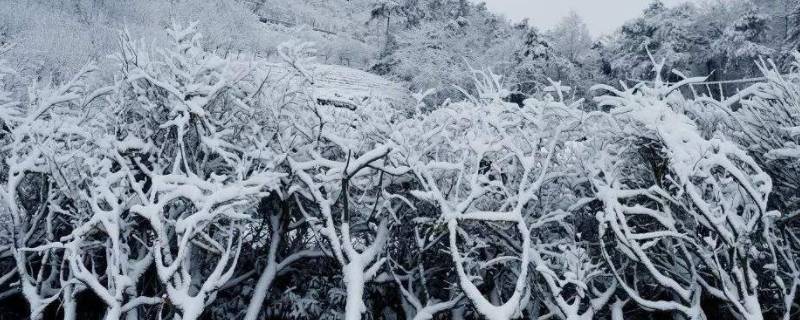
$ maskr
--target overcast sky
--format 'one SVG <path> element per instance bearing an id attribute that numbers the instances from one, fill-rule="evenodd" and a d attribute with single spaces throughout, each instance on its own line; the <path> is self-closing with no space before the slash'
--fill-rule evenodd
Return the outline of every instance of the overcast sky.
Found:
<path id="1" fill-rule="evenodd" d="M 492 11 L 503 14 L 516 22 L 526 17 L 530 19 L 531 24 L 543 29 L 548 29 L 556 24 L 572 10 L 576 11 L 586 22 L 593 36 L 597 36 L 612 32 L 626 21 L 640 15 L 642 11 L 653 0 L 483 0 Z M 668 5 L 673 5 L 687 0 L 661 0 Z"/>

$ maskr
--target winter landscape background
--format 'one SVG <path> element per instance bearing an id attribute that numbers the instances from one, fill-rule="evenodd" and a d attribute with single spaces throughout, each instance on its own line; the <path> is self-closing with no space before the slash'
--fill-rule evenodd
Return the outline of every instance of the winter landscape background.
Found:
<path id="1" fill-rule="evenodd" d="M 482 3 L 463 0 L 1 0 L 0 5 L 0 319 L 417 319 L 800 319 L 800 52 L 800 3 L 796 0 L 700 0 L 687 3 L 655 1 L 610 33 L 590 29 L 576 10 L 551 27 L 537 28 L 520 13 L 511 20 Z"/>

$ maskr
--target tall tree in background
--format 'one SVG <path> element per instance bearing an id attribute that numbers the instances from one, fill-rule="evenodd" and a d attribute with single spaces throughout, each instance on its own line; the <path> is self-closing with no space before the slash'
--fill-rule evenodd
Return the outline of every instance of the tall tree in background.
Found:
<path id="1" fill-rule="evenodd" d="M 552 43 L 555 50 L 564 57 L 574 62 L 580 62 L 590 50 L 592 45 L 592 39 L 587 26 L 580 15 L 576 11 L 572 11 L 549 33 L 552 39 Z"/>
<path id="2" fill-rule="evenodd" d="M 533 94 L 541 91 L 542 88 L 550 85 L 550 80 L 561 81 L 566 84 L 571 85 L 575 83 L 576 65 L 569 59 L 559 54 L 546 36 L 541 33 L 535 28 L 522 25 L 518 27 L 525 30 L 522 43 L 513 54 L 514 72 L 514 77 L 520 81 L 517 84 L 518 90 L 528 94 Z"/>
<path id="3" fill-rule="evenodd" d="M 752 63 L 760 58 L 767 58 L 772 56 L 776 53 L 775 49 L 769 47 L 765 43 L 769 29 L 769 17 L 752 11 L 743 15 L 726 28 L 722 35 L 712 43 L 712 57 L 720 68 L 714 71 L 728 78 L 746 77 L 759 73 L 758 68 Z"/>
<path id="4" fill-rule="evenodd" d="M 385 37 L 385 42 L 388 47 L 389 41 L 389 35 L 392 15 L 395 15 L 404 11 L 401 5 L 398 1 L 390 0 L 382 0 L 375 3 L 370 13 L 370 21 L 381 19 L 385 18 L 386 22 Z"/>
<path id="5" fill-rule="evenodd" d="M 664 59 L 666 64 L 664 70 L 668 72 L 672 69 L 691 72 L 706 73 L 702 64 L 697 64 L 697 57 L 707 50 L 708 39 L 701 33 L 697 31 L 697 25 L 694 19 L 697 15 L 697 8 L 690 4 L 683 4 L 673 7 L 666 7 L 661 1 L 654 1 L 644 12 L 642 16 L 625 24 L 610 44 L 608 53 L 611 69 L 614 77 L 623 78 L 636 78 L 640 79 L 651 78 L 652 70 L 650 53 L 657 59 Z"/>
<path id="6" fill-rule="evenodd" d="M 778 46 L 784 45 L 781 40 L 790 38 L 797 25 L 796 9 L 800 4 L 795 0 L 754 0 L 749 3 L 751 7 L 758 10 L 762 14 L 768 16 L 770 31 L 769 37 L 777 40 L 774 44 Z M 786 50 L 792 50 L 791 46 L 786 46 Z M 789 45 L 790 43 L 785 44 Z"/>

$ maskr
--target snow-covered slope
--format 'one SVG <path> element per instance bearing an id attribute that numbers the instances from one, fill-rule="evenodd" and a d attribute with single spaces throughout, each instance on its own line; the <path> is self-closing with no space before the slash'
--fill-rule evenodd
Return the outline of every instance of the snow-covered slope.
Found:
<path id="1" fill-rule="evenodd" d="M 410 92 L 400 85 L 377 75 L 354 69 L 335 65 L 325 65 L 319 64 L 310 69 L 314 77 L 314 85 L 316 98 L 324 103 L 342 104 L 355 106 L 368 99 L 380 99 L 399 109 L 403 109 L 413 107 L 414 99 Z"/>
<path id="2" fill-rule="evenodd" d="M 385 79 L 380 76 L 359 70 L 342 66 L 321 64 L 314 64 L 308 67 L 308 71 L 313 83 L 314 96 L 320 104 L 329 104 L 354 109 L 368 101 L 381 101 L 396 109 L 406 110 L 414 107 L 415 100 L 410 91 L 399 84 Z M 276 79 L 285 77 L 292 72 L 287 65 L 269 63 L 266 67 L 268 74 Z M 302 81 L 299 77 L 296 81 Z"/>

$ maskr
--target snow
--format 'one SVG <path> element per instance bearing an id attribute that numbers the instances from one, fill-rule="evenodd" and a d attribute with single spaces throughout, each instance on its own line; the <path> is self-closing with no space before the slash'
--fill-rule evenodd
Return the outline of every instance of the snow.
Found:
<path id="1" fill-rule="evenodd" d="M 416 100 L 410 91 L 400 85 L 373 74 L 355 69 L 341 66 L 312 63 L 307 66 L 307 76 L 311 82 L 310 89 L 310 94 L 323 104 L 355 109 L 360 106 L 375 103 L 385 103 L 391 107 L 403 110 L 410 111 L 409 106 L 414 105 Z M 293 70 L 282 64 L 264 63 L 260 67 L 265 75 L 274 81 L 278 81 L 290 75 Z"/>
<path id="2" fill-rule="evenodd" d="M 90 63 L 72 76 L 26 79 L 0 65 L 0 220 L 5 227 L 0 233 L 0 302 L 25 300 L 28 319 L 44 319 L 57 307 L 66 319 L 78 319 L 90 300 L 104 319 L 174 318 L 184 320 L 281 318 L 358 320 L 368 318 L 430 320 L 439 318 L 508 320 L 524 317 L 578 320 L 640 318 L 657 311 L 688 319 L 794 317 L 800 280 L 797 192 L 800 127 L 800 61 L 789 68 L 766 58 L 753 65 L 764 77 L 730 97 L 704 96 L 695 89 L 710 82 L 707 77 L 662 70 L 688 61 L 682 32 L 697 27 L 680 17 L 694 15 L 692 7 L 663 8 L 655 5 L 614 39 L 605 39 L 601 45 L 625 46 L 643 38 L 663 40 L 658 48 L 640 47 L 650 58 L 615 56 L 622 47 L 583 50 L 555 40 L 556 49 L 528 25 L 510 27 L 468 2 L 432 19 L 403 1 L 377 4 L 362 42 L 375 44 L 370 28 L 385 31 L 386 50 L 373 69 L 390 74 L 387 78 L 353 68 L 320 63 L 327 49 L 298 40 L 279 45 L 272 59 L 210 47 L 198 31 L 204 23 L 171 23 L 163 42 L 133 41 L 127 30 L 121 32 L 114 62 Z M 708 54 L 740 62 L 747 56 L 776 53 L 759 39 L 770 16 L 748 13 L 719 28 L 719 38 L 733 43 Z M 594 99 L 581 99 L 587 87 L 568 78 L 603 83 L 607 79 L 574 72 L 607 57 L 610 69 L 655 72 L 654 81 L 595 86 Z M 468 51 L 510 61 L 473 69 L 476 57 L 466 57 L 458 75 L 439 63 Z M 521 75 L 535 77 L 535 85 L 510 87 Z M 581 32 L 574 21 L 553 34 Z M 421 83 L 447 82 L 448 89 L 430 90 Z M 639 33 L 652 27 L 659 32 L 648 38 Z M 548 67 L 567 74 L 554 79 Z M 368 1 L 353 0 L 351 6 L 368 6 Z M 494 28 L 492 37 L 473 34 Z M 721 307 L 704 308 L 710 298 Z M 553 52 L 571 50 L 569 59 Z"/>

